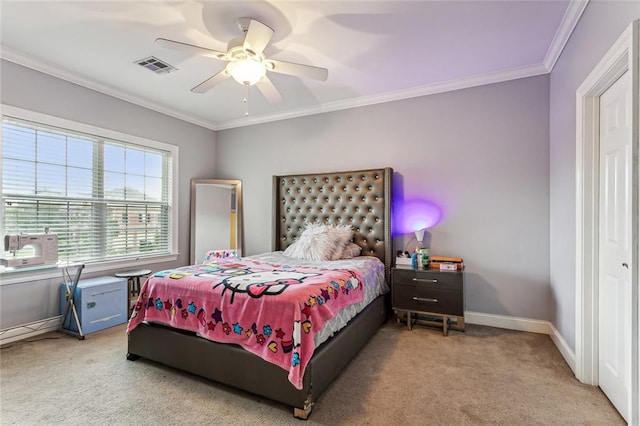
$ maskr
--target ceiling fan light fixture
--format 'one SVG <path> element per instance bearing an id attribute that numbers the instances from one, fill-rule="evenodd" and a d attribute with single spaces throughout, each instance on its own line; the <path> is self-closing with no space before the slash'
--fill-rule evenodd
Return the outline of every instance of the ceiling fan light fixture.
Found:
<path id="1" fill-rule="evenodd" d="M 253 85 L 260 81 L 266 73 L 266 70 L 262 63 L 250 58 L 240 60 L 233 60 L 227 64 L 226 71 L 239 83 L 245 85 Z"/>
<path id="2" fill-rule="evenodd" d="M 310 78 L 326 82 L 328 75 L 328 70 L 324 68 L 278 60 L 271 60 L 266 57 L 264 52 L 272 40 L 275 31 L 266 25 L 252 18 L 244 17 L 237 20 L 238 25 L 244 34 L 229 41 L 225 52 L 178 41 L 161 38 L 157 38 L 154 43 L 161 47 L 180 50 L 192 54 L 196 53 L 204 56 L 226 61 L 226 67 L 191 89 L 192 93 L 205 93 L 221 82 L 231 77 L 237 82 L 243 86 L 245 110 L 245 115 L 248 115 L 248 98 L 249 86 L 254 85 L 267 101 L 273 104 L 283 102 L 283 98 L 266 73 L 271 72 L 303 78 Z"/>

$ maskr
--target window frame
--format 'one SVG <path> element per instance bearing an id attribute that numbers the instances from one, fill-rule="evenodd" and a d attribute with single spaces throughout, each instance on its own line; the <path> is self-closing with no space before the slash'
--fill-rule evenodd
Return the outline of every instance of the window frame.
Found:
<path id="1" fill-rule="evenodd" d="M 179 199 L 178 182 L 179 146 L 165 143 L 66 119 L 3 104 L 0 104 L 0 115 L 4 120 L 5 116 L 50 126 L 56 127 L 74 132 L 84 133 L 110 140 L 120 141 L 169 152 L 171 157 L 171 183 L 168 188 L 169 193 L 171 216 L 171 230 L 169 248 L 170 254 L 158 254 L 146 256 L 138 255 L 111 260 L 92 261 L 85 264 L 86 273 L 105 271 L 118 268 L 135 267 L 148 264 L 172 261 L 177 259 L 179 242 Z M 0 285 L 9 284 L 48 278 L 60 277 L 59 265 L 38 265 L 31 267 L 25 267 L 12 270 L 6 270 L 0 265 Z M 0 159 L 0 192 L 2 187 L 2 163 Z M 0 211 L 0 223 L 3 223 L 4 207 Z M 2 150 L 2 134 L 0 130 L 0 153 Z"/>

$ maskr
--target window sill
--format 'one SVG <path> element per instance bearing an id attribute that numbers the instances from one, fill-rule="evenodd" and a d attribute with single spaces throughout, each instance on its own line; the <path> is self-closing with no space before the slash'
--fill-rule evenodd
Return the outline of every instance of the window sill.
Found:
<path id="1" fill-rule="evenodd" d="M 12 269 L 6 269 L 0 266 L 0 286 L 57 278 L 61 279 L 62 275 L 61 268 L 66 267 L 65 262 L 57 265 L 41 265 Z M 141 257 L 133 259 L 120 259 L 116 261 L 106 261 L 86 264 L 82 274 L 90 274 L 107 271 L 111 271 L 119 269 L 136 268 L 146 265 L 175 261 L 178 257 L 178 253 L 158 256 Z M 78 265 L 78 262 L 69 264 L 72 276 L 75 270 L 74 265 Z"/>

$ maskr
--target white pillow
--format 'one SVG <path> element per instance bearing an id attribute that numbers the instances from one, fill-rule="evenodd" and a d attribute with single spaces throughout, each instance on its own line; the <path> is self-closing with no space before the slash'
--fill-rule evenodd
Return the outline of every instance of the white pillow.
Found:
<path id="1" fill-rule="evenodd" d="M 316 223 L 307 223 L 305 229 L 298 240 L 285 249 L 284 255 L 296 258 L 315 261 L 324 260 L 336 260 L 341 258 L 343 250 L 350 241 L 353 235 L 353 231 L 351 227 L 347 225 L 328 225 Z"/>
<path id="2" fill-rule="evenodd" d="M 283 253 L 286 256 L 296 258 L 301 258 L 301 255 L 302 256 L 300 247 L 301 247 L 298 243 L 298 241 L 295 241 L 286 248 Z"/>
<path id="3" fill-rule="evenodd" d="M 330 232 L 334 243 L 334 249 L 331 256 L 330 260 L 336 260 L 341 259 L 344 250 L 349 243 L 350 243 L 353 236 L 353 229 L 348 225 L 335 225 L 330 228 Z"/>
<path id="4" fill-rule="evenodd" d="M 298 240 L 284 250 L 284 254 L 288 256 L 301 259 L 317 261 L 324 260 L 329 260 L 334 250 L 334 244 L 331 235 L 331 229 L 327 225 L 315 223 L 307 223 L 305 229 Z"/>
<path id="5" fill-rule="evenodd" d="M 342 253 L 341 259 L 349 259 L 355 257 L 360 256 L 362 249 L 360 246 L 352 242 L 349 242 L 345 247 Z"/>

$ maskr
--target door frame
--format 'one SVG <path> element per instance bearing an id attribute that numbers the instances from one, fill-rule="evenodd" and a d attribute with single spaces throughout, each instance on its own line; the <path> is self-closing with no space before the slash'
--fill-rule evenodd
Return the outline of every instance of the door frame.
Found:
<path id="1" fill-rule="evenodd" d="M 638 306 L 638 248 L 640 179 L 639 174 L 639 124 L 640 117 L 639 40 L 640 21 L 634 21 L 623 33 L 576 91 L 576 270 L 575 374 L 577 379 L 586 384 L 598 385 L 598 267 L 599 151 L 599 97 L 625 72 L 631 72 L 632 98 L 632 163 L 631 228 L 632 232 L 631 263 L 631 381 L 630 424 L 638 425 L 639 419 L 639 388 L 640 375 L 638 361 L 640 335 L 638 325 L 640 318 Z"/>

